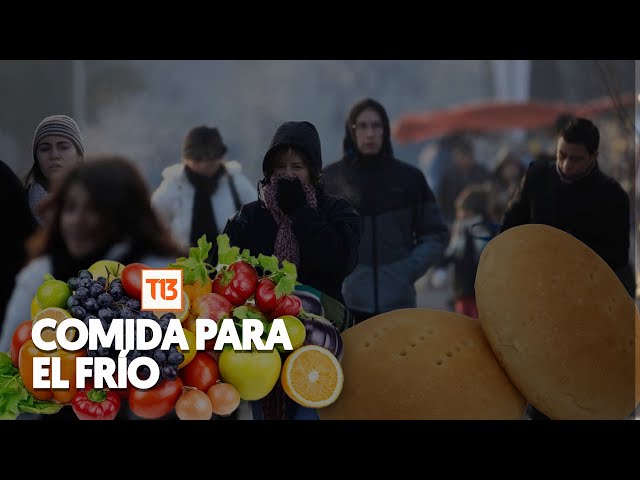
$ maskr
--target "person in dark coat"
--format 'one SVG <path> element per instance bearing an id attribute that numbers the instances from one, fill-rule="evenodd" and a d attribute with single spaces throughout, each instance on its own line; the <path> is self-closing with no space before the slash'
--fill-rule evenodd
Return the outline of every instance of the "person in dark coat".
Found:
<path id="1" fill-rule="evenodd" d="M 598 166 L 599 129 L 587 118 L 577 118 L 570 122 L 559 136 L 555 163 L 544 160 L 535 161 L 529 166 L 520 186 L 503 217 L 501 231 L 520 225 L 533 223 L 550 225 L 571 234 L 595 251 L 616 273 L 631 296 L 635 297 L 635 280 L 629 260 L 630 236 L 630 204 L 628 195 L 618 182 L 601 171 Z"/>
<path id="2" fill-rule="evenodd" d="M 598 167 L 599 131 L 596 125 L 586 118 L 575 118 L 569 122 L 559 135 L 555 161 L 550 161 L 544 158 L 532 162 L 527 170 L 520 186 L 504 215 L 501 231 L 525 224 L 545 224 L 563 230 L 583 242 L 598 254 L 612 268 L 633 299 L 635 294 L 635 279 L 629 259 L 630 237 L 630 207 L 628 195 L 617 181 L 603 173 Z M 532 419 L 548 419 L 532 405 L 527 405 L 527 416 Z"/>
<path id="3" fill-rule="evenodd" d="M 315 127 L 309 122 L 285 122 L 277 129 L 263 160 L 263 178 L 259 185 L 259 200 L 244 205 L 228 222 L 223 232 L 229 236 L 231 245 L 249 249 L 252 255 L 275 255 L 280 261 L 287 260 L 296 265 L 300 283 L 309 285 L 342 302 L 343 298 L 341 292 L 343 280 L 355 268 L 360 237 L 359 216 L 352 206 L 342 198 L 325 193 L 321 180 L 322 161 L 320 140 Z"/>
<path id="4" fill-rule="evenodd" d="M 263 178 L 259 184 L 258 200 L 245 205 L 229 220 L 223 232 L 229 236 L 230 244 L 250 251 L 252 255 L 275 255 L 280 262 L 286 260 L 296 265 L 299 281 L 343 302 L 341 291 L 344 278 L 355 268 L 360 238 L 360 224 L 358 214 L 345 199 L 325 193 L 321 182 L 322 161 L 320 138 L 314 125 L 306 121 L 290 121 L 282 124 L 275 133 L 263 160 Z M 318 419 L 315 410 L 302 407 L 289 400 L 278 381 L 273 390 L 264 399 L 251 403 L 252 419 Z"/>
<path id="5" fill-rule="evenodd" d="M 10 234 L 5 236 L 5 241 L 4 261 L 0 283 L 0 334 L 2 330 L 2 325 L 7 304 L 15 283 L 15 277 L 26 262 L 27 258 L 26 249 L 26 242 L 30 235 L 35 231 L 37 224 L 36 220 L 31 211 L 27 198 L 27 194 L 19 178 L 7 164 L 0 160 L 0 189 L 3 193 L 2 202 L 4 206 L 2 210 L 11 222 Z"/>
<path id="6" fill-rule="evenodd" d="M 360 244 L 357 268 L 345 279 L 343 290 L 346 303 L 357 321 L 363 321 L 375 315 L 397 309 L 415 307 L 417 302 L 414 284 L 432 266 L 439 262 L 448 243 L 449 234 L 434 195 L 420 169 L 395 158 L 391 144 L 389 119 L 383 106 L 375 100 L 366 97 L 352 106 L 346 120 L 342 159 L 326 167 L 323 172 L 325 187 L 328 192 L 346 198 L 356 209 L 361 216 L 362 240 Z"/>

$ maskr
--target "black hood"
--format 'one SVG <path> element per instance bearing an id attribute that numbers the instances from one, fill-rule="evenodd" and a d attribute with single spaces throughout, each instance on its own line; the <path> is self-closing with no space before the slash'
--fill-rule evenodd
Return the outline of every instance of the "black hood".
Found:
<path id="1" fill-rule="evenodd" d="M 318 174 L 322 169 L 322 160 L 320 139 L 317 131 L 314 125 L 307 121 L 290 121 L 284 123 L 278 128 L 273 137 L 269 147 L 264 157 L 262 166 L 263 174 L 267 179 L 268 174 L 272 169 L 269 164 L 273 153 L 281 147 L 290 146 L 300 150 L 304 153 L 310 170 Z"/>
<path id="2" fill-rule="evenodd" d="M 370 98 L 365 98 L 352 106 L 347 118 L 345 128 L 345 133 L 343 141 L 343 153 L 346 158 L 381 157 L 393 158 L 393 152 L 390 135 L 390 122 L 385 108 L 378 102 Z M 361 112 L 367 109 L 372 109 L 380 115 L 383 125 L 383 142 L 380 152 L 376 155 L 363 155 L 357 148 L 353 126 Z"/>

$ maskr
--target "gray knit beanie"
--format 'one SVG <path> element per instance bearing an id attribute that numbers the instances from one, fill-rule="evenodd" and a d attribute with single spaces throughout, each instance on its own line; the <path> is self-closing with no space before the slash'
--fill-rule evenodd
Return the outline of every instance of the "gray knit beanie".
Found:
<path id="1" fill-rule="evenodd" d="M 38 145 L 43 138 L 50 135 L 62 136 L 70 140 L 74 145 L 80 155 L 84 157 L 84 143 L 77 123 L 71 118 L 65 115 L 55 115 L 44 118 L 37 127 L 34 134 L 33 141 L 33 156 L 35 161 L 37 161 L 36 156 Z"/>

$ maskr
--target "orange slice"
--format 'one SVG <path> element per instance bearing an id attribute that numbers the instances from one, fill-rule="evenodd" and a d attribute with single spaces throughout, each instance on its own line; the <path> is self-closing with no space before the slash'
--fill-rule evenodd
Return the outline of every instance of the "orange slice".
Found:
<path id="1" fill-rule="evenodd" d="M 73 318 L 69 312 L 59 307 L 47 307 L 35 314 L 33 318 L 33 326 L 42 319 L 51 318 L 55 320 L 57 325 L 66 319 Z M 45 341 L 56 341 L 55 329 L 49 328 L 44 328 L 41 333 L 41 338 Z M 73 341 L 76 335 L 77 331 L 74 327 L 67 330 L 66 335 L 67 340 Z"/>
<path id="2" fill-rule="evenodd" d="M 305 407 L 314 408 L 326 407 L 336 401 L 342 390 L 344 378 L 343 371 L 338 360 L 330 351 L 316 345 L 306 345 L 295 350 L 286 359 L 283 366 L 281 376 L 281 383 L 286 394 L 295 402 Z"/>
<path id="3" fill-rule="evenodd" d="M 159 318 L 168 313 L 170 313 L 174 316 L 171 318 L 178 318 L 182 324 L 186 320 L 189 315 L 191 302 L 187 292 L 183 290 L 183 306 L 182 310 L 178 311 L 167 311 L 163 310 L 153 311 L 154 314 Z"/>

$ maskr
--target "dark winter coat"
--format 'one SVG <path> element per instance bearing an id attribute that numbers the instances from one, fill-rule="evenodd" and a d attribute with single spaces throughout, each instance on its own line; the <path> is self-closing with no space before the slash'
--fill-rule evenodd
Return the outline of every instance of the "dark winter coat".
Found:
<path id="1" fill-rule="evenodd" d="M 298 280 L 302 283 L 312 286 L 342 302 L 341 288 L 344 278 L 355 268 L 359 238 L 359 216 L 344 199 L 324 194 L 319 196 L 317 210 L 306 206 L 293 213 L 293 228 L 300 250 L 300 267 L 298 271 Z M 242 249 L 247 248 L 255 257 L 260 253 L 269 256 L 274 254 L 274 246 L 277 230 L 277 226 L 272 216 L 260 201 L 255 201 L 242 207 L 229 221 L 224 231 L 230 238 L 230 243 Z"/>
<path id="2" fill-rule="evenodd" d="M 603 173 L 597 166 L 585 177 L 572 183 L 563 182 L 560 178 L 554 162 L 543 160 L 531 163 L 518 190 L 503 217 L 502 231 L 519 225 L 532 223 L 549 225 L 562 230 L 574 236 L 595 251 L 621 278 L 628 290 L 635 289 L 629 282 L 635 283 L 633 275 L 629 278 L 627 270 L 629 265 L 630 231 L 630 209 L 628 196 L 617 181 Z"/>
<path id="3" fill-rule="evenodd" d="M 305 205 L 293 211 L 290 216 L 292 220 L 292 229 L 297 241 L 300 253 L 298 272 L 298 280 L 302 283 L 311 286 L 340 301 L 344 302 L 341 291 L 343 280 L 355 268 L 360 237 L 360 225 L 358 213 L 345 199 L 326 194 L 320 186 L 316 191 L 317 205 L 315 209 Z M 278 227 L 273 217 L 261 199 L 242 207 L 228 222 L 224 230 L 230 239 L 230 244 L 242 249 L 247 248 L 255 256 L 261 253 L 268 256 L 273 255 Z M 309 168 L 313 174 L 318 174 L 322 166 L 322 161 L 319 137 L 315 128 L 307 122 L 287 122 L 278 129 L 263 160 L 263 170 L 266 176 L 270 168 L 271 154 L 282 146 L 290 145 L 300 149 L 304 152 Z"/>
<path id="4" fill-rule="evenodd" d="M 383 108 L 374 100 L 366 100 L 354 107 L 347 121 L 343 144 L 344 155 L 341 160 L 325 168 L 323 174 L 326 192 L 346 198 L 360 214 L 362 235 L 360 243 L 357 268 L 344 280 L 343 292 L 347 306 L 353 310 L 370 313 L 377 313 L 416 306 L 416 292 L 413 283 L 426 272 L 428 268 L 440 260 L 448 243 L 449 234 L 433 194 L 422 172 L 417 168 L 394 158 L 390 140 L 389 120 Z M 352 126 L 358 113 L 364 108 L 376 109 L 381 115 L 384 127 L 382 148 L 378 155 L 361 155 L 352 136 Z"/>

